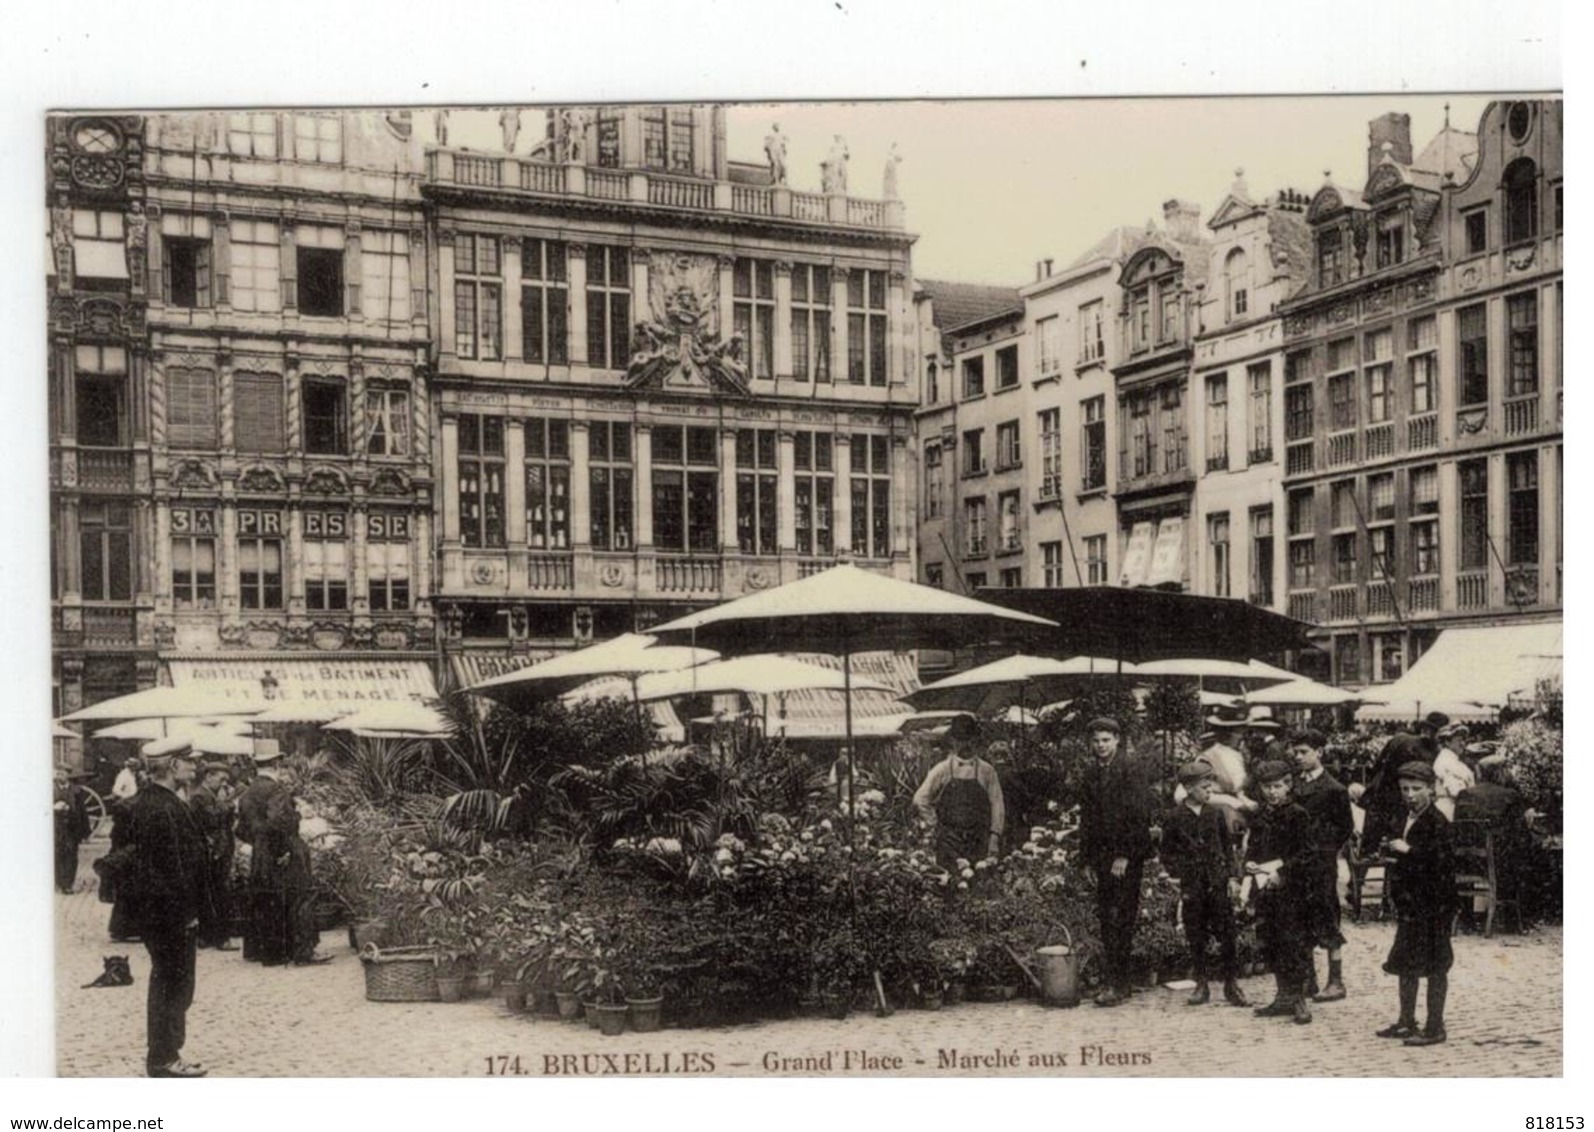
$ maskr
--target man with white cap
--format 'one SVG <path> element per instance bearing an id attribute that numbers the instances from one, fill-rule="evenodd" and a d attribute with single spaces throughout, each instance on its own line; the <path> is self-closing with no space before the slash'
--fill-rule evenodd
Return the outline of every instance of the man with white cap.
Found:
<path id="1" fill-rule="evenodd" d="M 1476 785 L 1475 773 L 1459 754 L 1467 745 L 1471 733 L 1465 724 L 1453 723 L 1440 729 L 1436 736 L 1440 748 L 1432 764 L 1435 776 L 1434 791 L 1434 805 L 1447 819 L 1454 820 L 1456 800 L 1463 791 Z"/>
<path id="2" fill-rule="evenodd" d="M 132 852 L 131 885 L 128 914 L 151 957 L 147 1004 L 147 1072 L 150 1077 L 192 1078 L 206 1075 L 202 1065 L 186 1062 L 180 1057 L 186 1034 L 186 1012 L 194 998 L 197 931 L 201 918 L 209 915 L 208 861 L 203 836 L 178 791 L 193 779 L 193 745 L 184 738 L 163 738 L 144 745 L 142 752 L 149 780 L 138 793 L 127 818 L 127 843 Z"/>

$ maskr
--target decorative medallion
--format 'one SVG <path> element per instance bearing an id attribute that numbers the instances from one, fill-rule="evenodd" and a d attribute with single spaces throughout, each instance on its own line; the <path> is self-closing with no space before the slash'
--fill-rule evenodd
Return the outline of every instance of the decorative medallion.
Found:
<path id="1" fill-rule="evenodd" d="M 713 256 L 671 252 L 653 252 L 649 258 L 649 308 L 655 319 L 635 324 L 626 381 L 630 388 L 659 388 L 748 395 L 747 368 L 741 353 L 746 345 L 737 333 L 721 339 L 718 305 L 719 270 Z"/>
<path id="2" fill-rule="evenodd" d="M 243 624 L 232 622 L 221 625 L 218 635 L 220 642 L 224 645 L 230 647 L 241 647 L 247 643 L 247 632 Z"/>
<path id="3" fill-rule="evenodd" d="M 1524 246 L 1509 250 L 1506 254 L 1506 260 L 1509 271 L 1518 273 L 1528 270 L 1534 265 L 1536 254 L 1536 245 L 1528 244 Z"/>
<path id="4" fill-rule="evenodd" d="M 326 495 L 346 493 L 348 489 L 346 480 L 340 472 L 329 468 L 318 468 L 313 470 L 305 477 L 304 490 L 308 493 Z"/>
<path id="5" fill-rule="evenodd" d="M 1462 291 L 1471 291 L 1478 286 L 1480 279 L 1480 274 L 1477 266 L 1469 265 L 1461 271 L 1459 278 L 1459 285 Z"/>
<path id="6" fill-rule="evenodd" d="M 376 647 L 384 649 L 405 649 L 410 647 L 410 638 L 408 628 L 402 625 L 384 625 L 376 630 L 374 639 Z"/>
<path id="7" fill-rule="evenodd" d="M 1364 314 L 1378 314 L 1390 309 L 1394 306 L 1395 293 L 1393 288 L 1384 287 L 1370 292 L 1363 299 Z"/>
<path id="8" fill-rule="evenodd" d="M 169 477 L 170 486 L 177 489 L 202 488 L 212 488 L 215 484 L 215 477 L 213 472 L 205 462 L 197 459 L 186 459 L 177 463 Z"/>
<path id="9" fill-rule="evenodd" d="M 1313 327 L 1313 316 L 1306 314 L 1288 316 L 1285 322 L 1285 331 L 1287 336 L 1293 338 L 1310 334 Z"/>
<path id="10" fill-rule="evenodd" d="M 122 303 L 112 298 L 98 296 L 79 299 L 75 314 L 75 330 L 81 335 L 101 337 L 123 337 L 130 332 L 126 309 Z"/>
<path id="11" fill-rule="evenodd" d="M 250 622 L 246 630 L 246 645 L 252 650 L 270 650 L 278 648 L 282 640 L 281 626 L 273 623 Z"/>
<path id="12" fill-rule="evenodd" d="M 119 156 L 79 155 L 72 158 L 71 175 L 74 182 L 85 189 L 100 191 L 113 189 L 121 184 L 124 174 L 123 162 Z"/>
<path id="13" fill-rule="evenodd" d="M 744 578 L 745 587 L 749 590 L 761 590 L 767 588 L 771 583 L 771 579 L 765 568 L 760 566 L 755 566 L 746 571 Z"/>
<path id="14" fill-rule="evenodd" d="M 1355 307 L 1349 302 L 1341 302 L 1329 309 L 1325 315 L 1326 321 L 1331 325 L 1339 325 L 1350 321 L 1355 315 Z"/>
<path id="15" fill-rule="evenodd" d="M 326 651 L 341 649 L 344 645 L 348 634 L 343 626 L 327 622 L 318 622 L 310 627 L 310 643 L 314 648 Z"/>
<path id="16" fill-rule="evenodd" d="M 279 474 L 271 468 L 263 466 L 249 467 L 238 479 L 238 489 L 245 492 L 273 494 L 282 492 L 284 488 L 283 480 Z"/>
<path id="17" fill-rule="evenodd" d="M 282 637 L 282 644 L 292 647 L 305 647 L 310 644 L 311 636 L 311 626 L 305 621 L 295 621 L 290 623 L 284 631 Z"/>
<path id="18" fill-rule="evenodd" d="M 371 648 L 376 645 L 375 627 L 368 623 L 357 623 L 349 630 L 349 644 L 356 648 Z"/>
<path id="19" fill-rule="evenodd" d="M 598 575 L 600 583 L 606 587 L 617 588 L 625 582 L 626 573 L 621 565 L 614 563 L 607 563 L 599 568 Z"/>
<path id="20" fill-rule="evenodd" d="M 1456 420 L 1458 432 L 1469 435 L 1477 434 L 1483 429 L 1487 420 L 1487 410 L 1482 408 L 1458 413 Z"/>
<path id="21" fill-rule="evenodd" d="M 478 560 L 470 567 L 470 577 L 477 585 L 486 585 L 491 583 L 494 579 L 496 572 L 495 566 L 492 562 L 484 560 Z"/>
<path id="22" fill-rule="evenodd" d="M 169 622 L 158 622 L 155 627 L 154 636 L 156 648 L 160 650 L 169 650 L 175 647 L 176 633 L 174 625 Z"/>
<path id="23" fill-rule="evenodd" d="M 1411 281 L 1408 285 L 1408 291 L 1409 301 L 1414 303 L 1425 301 L 1432 298 L 1435 293 L 1436 279 L 1434 275 L 1427 275 Z"/>
<path id="24" fill-rule="evenodd" d="M 407 496 L 410 492 L 410 484 L 403 474 L 393 469 L 382 469 L 374 477 L 368 490 L 370 494 L 382 496 L 398 497 Z"/>

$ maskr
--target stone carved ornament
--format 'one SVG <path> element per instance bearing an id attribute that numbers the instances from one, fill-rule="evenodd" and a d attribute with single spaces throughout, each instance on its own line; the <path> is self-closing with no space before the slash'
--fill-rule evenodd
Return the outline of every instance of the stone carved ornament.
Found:
<path id="1" fill-rule="evenodd" d="M 655 319 L 635 325 L 626 382 L 632 387 L 648 386 L 748 393 L 746 366 L 741 357 L 743 344 L 739 335 L 719 337 L 718 264 L 712 256 L 672 252 L 653 252 L 649 267 L 649 300 Z"/>

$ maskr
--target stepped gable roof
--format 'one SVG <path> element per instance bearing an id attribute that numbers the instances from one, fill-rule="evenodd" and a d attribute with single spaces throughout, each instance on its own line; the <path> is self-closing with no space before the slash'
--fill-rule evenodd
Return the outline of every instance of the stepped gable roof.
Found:
<path id="1" fill-rule="evenodd" d="M 1144 229 L 1130 226 L 1121 226 L 1113 229 L 1068 264 L 1065 271 L 1099 260 L 1122 260 L 1132 254 L 1145 240 L 1147 235 Z"/>
<path id="2" fill-rule="evenodd" d="M 918 290 L 932 299 L 936 327 L 942 332 L 942 351 L 947 354 L 951 353 L 948 331 L 1011 310 L 1022 310 L 1022 300 L 1016 287 L 924 279 L 918 281 Z"/>

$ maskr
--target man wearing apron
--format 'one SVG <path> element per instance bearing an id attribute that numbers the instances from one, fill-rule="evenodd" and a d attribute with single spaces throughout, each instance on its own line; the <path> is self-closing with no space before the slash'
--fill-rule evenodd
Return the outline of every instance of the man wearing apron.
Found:
<path id="1" fill-rule="evenodd" d="M 953 720 L 942 740 L 950 750 L 948 757 L 931 768 L 914 797 L 915 805 L 926 825 L 933 830 L 937 865 L 953 872 L 959 859 L 971 863 L 998 855 L 1005 814 L 1001 789 L 995 767 L 977 755 L 978 725 L 970 716 L 959 716 Z"/>

